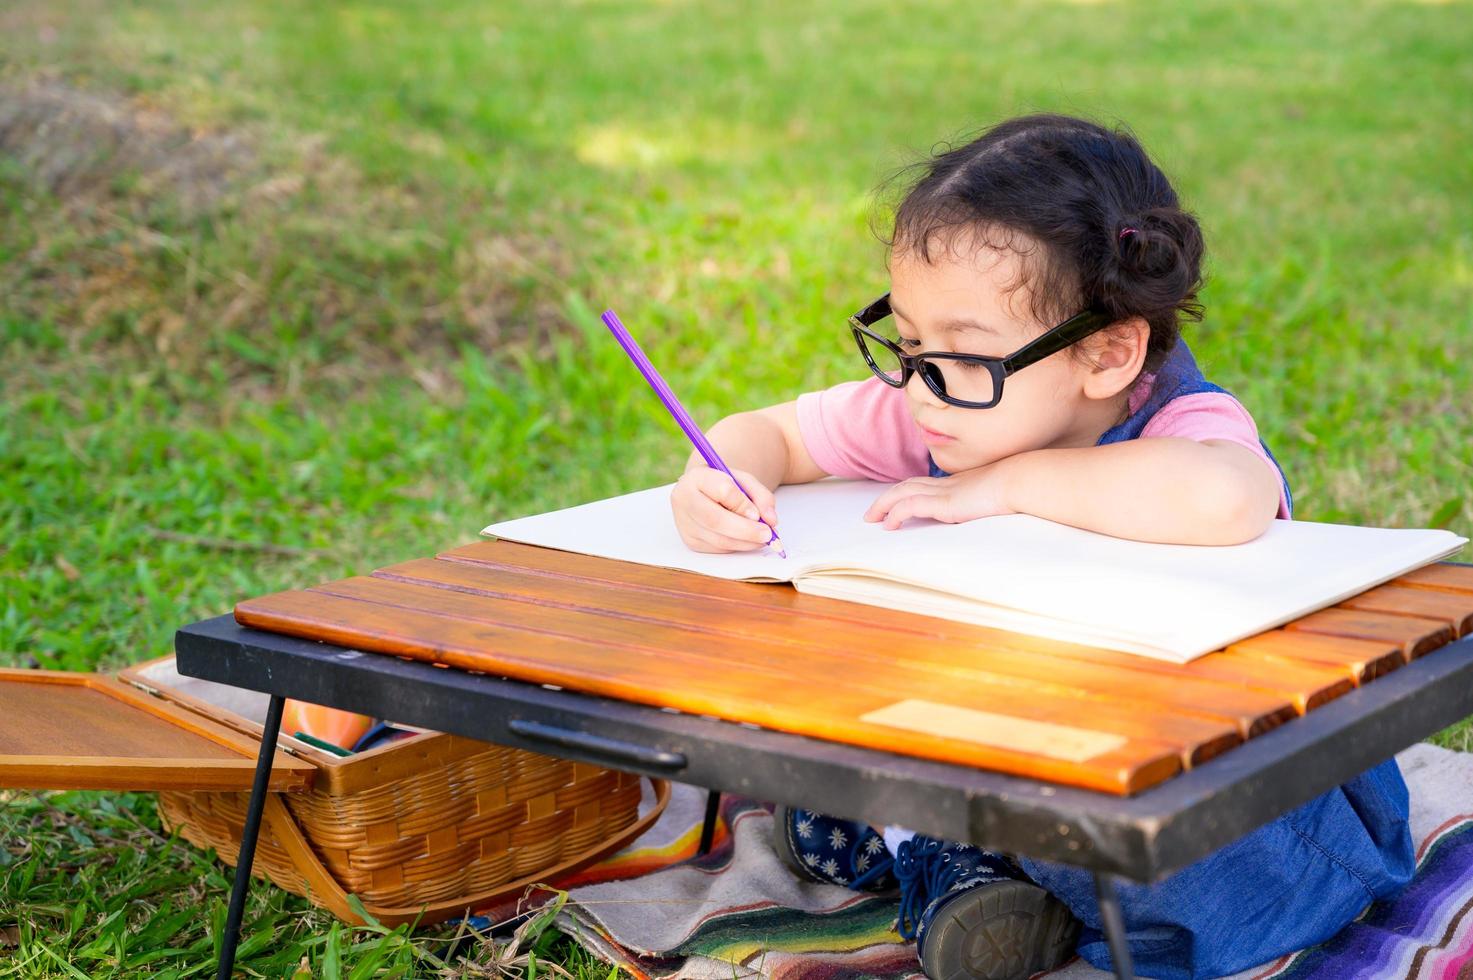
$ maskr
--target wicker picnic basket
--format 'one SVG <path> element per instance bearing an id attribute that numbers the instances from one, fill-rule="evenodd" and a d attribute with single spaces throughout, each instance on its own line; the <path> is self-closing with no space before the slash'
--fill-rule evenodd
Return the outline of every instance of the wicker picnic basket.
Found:
<path id="1" fill-rule="evenodd" d="M 426 732 L 342 758 L 283 736 L 292 753 L 318 767 L 309 790 L 271 793 L 267 795 L 252 871 L 352 923 L 362 923 L 346 899 L 355 893 L 368 913 L 388 926 L 407 922 L 434 923 L 520 894 L 529 886 L 585 866 L 625 845 L 655 821 L 669 800 L 669 782 L 651 779 L 655 804 L 640 816 L 641 776 L 436 732 Z M 158 793 L 162 825 L 234 865 L 238 856 L 249 795 L 241 792 L 167 790 Z M 163 684 L 134 668 L 121 675 L 149 679 L 151 692 L 259 739 L 262 726 L 240 715 Z M 163 659 L 138 667 L 168 666 Z"/>
<path id="2" fill-rule="evenodd" d="M 656 806 L 640 820 L 640 776 L 438 733 L 429 733 L 346 758 L 299 754 L 321 765 L 314 787 L 301 793 L 271 793 L 267 798 L 252 871 L 354 923 L 362 922 L 347 903 L 347 893 L 357 894 L 367 912 L 386 924 L 437 922 L 519 893 L 529 885 L 587 864 L 618 848 L 650 824 L 669 799 L 668 783 L 656 781 Z M 213 847 L 223 860 L 235 864 L 249 796 L 243 792 L 160 792 L 159 810 L 162 823 L 199 847 Z"/>

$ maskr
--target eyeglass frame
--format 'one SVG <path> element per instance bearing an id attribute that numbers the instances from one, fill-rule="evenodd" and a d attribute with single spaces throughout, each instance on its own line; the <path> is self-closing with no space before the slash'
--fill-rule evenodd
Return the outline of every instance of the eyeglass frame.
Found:
<path id="1" fill-rule="evenodd" d="M 925 351 L 908 355 L 898 345 L 868 328 L 891 314 L 890 293 L 887 292 L 848 318 L 849 326 L 862 355 L 874 374 L 892 387 L 904 388 L 913 373 L 919 373 L 927 387 L 944 402 L 958 407 L 984 409 L 996 406 L 1002 397 L 1004 379 L 1032 364 L 1064 349 L 1111 324 L 1116 319 L 1103 310 L 1087 309 L 1059 323 L 1011 354 L 1002 357 L 946 352 Z M 956 398 L 939 389 L 928 372 L 921 369 L 923 362 L 949 360 L 979 364 L 987 368 L 993 378 L 994 397 L 988 402 L 974 402 Z M 864 341 L 865 336 L 870 337 L 892 352 L 901 362 L 901 378 L 897 380 L 879 368 Z"/>

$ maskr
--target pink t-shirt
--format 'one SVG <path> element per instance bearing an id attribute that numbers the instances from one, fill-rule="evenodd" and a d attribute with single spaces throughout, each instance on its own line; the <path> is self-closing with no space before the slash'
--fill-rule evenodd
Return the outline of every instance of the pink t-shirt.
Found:
<path id="1" fill-rule="evenodd" d="M 929 452 L 909 411 L 904 392 L 872 377 L 800 395 L 797 400 L 797 415 L 803 443 L 818 466 L 832 476 L 894 482 L 929 474 Z M 1279 519 L 1290 518 L 1289 504 L 1278 470 L 1261 445 L 1254 420 L 1243 405 L 1227 393 L 1208 392 L 1184 395 L 1170 400 L 1151 417 L 1139 437 L 1181 437 L 1199 441 L 1218 439 L 1239 443 L 1261 457 L 1280 483 Z M 1150 394 L 1150 379 L 1130 394 L 1129 411 L 1135 412 Z"/>

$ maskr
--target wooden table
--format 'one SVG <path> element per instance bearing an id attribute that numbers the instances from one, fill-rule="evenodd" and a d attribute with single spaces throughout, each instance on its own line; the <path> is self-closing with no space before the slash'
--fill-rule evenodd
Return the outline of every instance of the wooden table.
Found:
<path id="1" fill-rule="evenodd" d="M 1191 863 L 1473 711 L 1473 567 L 1442 563 L 1189 664 L 1175 665 L 797 593 L 787 586 L 745 584 L 501 542 L 483 542 L 360 577 L 242 602 L 234 614 L 183 628 L 175 641 L 180 673 L 273 694 L 232 900 L 220 976 L 229 974 L 281 704 L 286 695 L 490 741 L 708 786 L 1089 868 L 1095 872 L 1117 972 L 1129 969 L 1110 875 L 1151 882 Z M 892 706 L 910 701 L 964 722 L 937 735 Z"/>

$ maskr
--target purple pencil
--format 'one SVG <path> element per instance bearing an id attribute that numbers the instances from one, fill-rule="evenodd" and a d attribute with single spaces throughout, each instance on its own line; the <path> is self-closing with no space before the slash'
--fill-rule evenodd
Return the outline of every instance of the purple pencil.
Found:
<path id="1" fill-rule="evenodd" d="M 606 310 L 602 315 L 603 321 L 680 427 L 710 467 L 721 470 L 729 476 L 746 497 L 750 497 L 689 415 L 668 385 L 612 310 Z M 788 557 L 775 531 L 759 517 L 759 522 L 770 528 L 771 536 L 767 544 L 776 549 L 782 558 Z"/>

